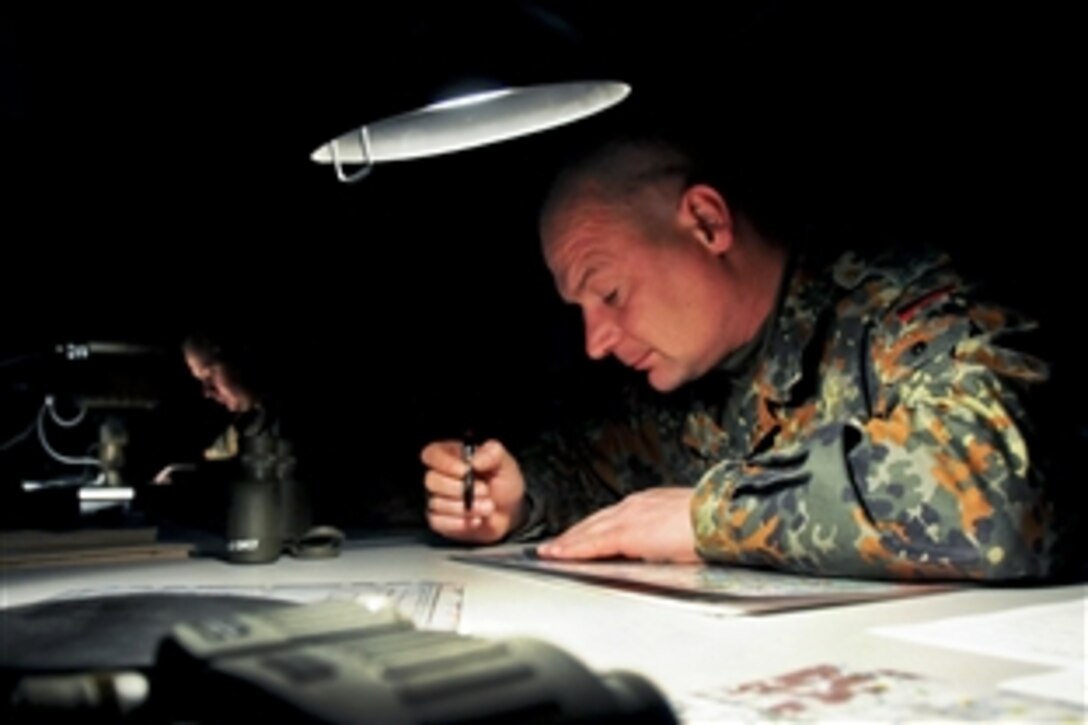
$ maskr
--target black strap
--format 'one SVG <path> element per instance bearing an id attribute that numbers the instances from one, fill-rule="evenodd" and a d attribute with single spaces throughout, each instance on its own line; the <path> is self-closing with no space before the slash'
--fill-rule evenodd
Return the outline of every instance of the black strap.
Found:
<path id="1" fill-rule="evenodd" d="M 338 557 L 345 537 L 342 531 L 332 526 L 314 526 L 298 538 L 285 543 L 285 551 L 296 558 L 303 559 L 318 559 L 333 558 Z"/>

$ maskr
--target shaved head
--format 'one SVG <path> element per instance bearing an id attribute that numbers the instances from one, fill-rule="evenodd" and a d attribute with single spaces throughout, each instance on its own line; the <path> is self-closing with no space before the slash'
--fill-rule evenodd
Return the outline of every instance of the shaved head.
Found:
<path id="1" fill-rule="evenodd" d="M 547 246 L 555 234 L 556 227 L 575 206 L 594 205 L 620 210 L 629 218 L 651 230 L 668 221 L 682 192 L 694 175 L 694 165 L 686 154 L 672 145 L 652 139 L 632 138 L 613 141 L 577 158 L 565 167 L 555 180 L 542 206 L 539 222 L 543 244 Z"/>

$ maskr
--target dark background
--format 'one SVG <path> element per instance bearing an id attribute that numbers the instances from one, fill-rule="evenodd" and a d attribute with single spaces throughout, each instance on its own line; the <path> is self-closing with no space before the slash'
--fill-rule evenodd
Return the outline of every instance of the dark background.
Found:
<path id="1" fill-rule="evenodd" d="M 946 245 L 978 274 L 1056 328 L 1079 322 L 1079 237 L 1065 220 L 1071 210 L 1082 124 L 1072 113 L 1084 84 L 1075 77 L 1071 17 L 1053 7 L 983 3 L 701 3 L 513 2 L 359 4 L 350 12 L 99 10 L 8 13 L 0 25 L 2 216 L 0 442 L 26 429 L 46 393 L 75 394 L 98 388 L 157 397 L 157 411 L 132 415 L 134 477 L 203 444 L 222 419 L 186 374 L 176 347 L 186 332 L 215 321 L 264 340 L 294 395 L 308 399 L 313 430 L 326 440 L 327 485 L 346 498 L 340 512 L 363 521 L 376 502 L 398 494 L 417 506 L 421 444 L 471 427 L 515 441 L 532 435 L 566 381 L 611 376 L 610 365 L 585 367 L 577 312 L 560 305 L 537 251 L 534 211 L 553 166 L 573 143 L 635 119 L 682 129 L 691 140 L 727 152 L 764 223 L 799 245 L 847 245 L 893 241 Z M 520 84 L 588 77 L 622 78 L 635 88 L 629 101 L 591 121 L 532 137 L 437 159 L 383 165 L 351 187 L 308 159 L 315 147 L 355 126 L 430 102 L 456 78 Z M 89 340 L 130 340 L 162 346 L 165 355 L 69 362 L 50 352 L 57 343 Z M 55 470 L 31 438 L 0 453 L 0 476 L 5 486 Z M 82 445 L 78 431 L 62 443 Z"/>

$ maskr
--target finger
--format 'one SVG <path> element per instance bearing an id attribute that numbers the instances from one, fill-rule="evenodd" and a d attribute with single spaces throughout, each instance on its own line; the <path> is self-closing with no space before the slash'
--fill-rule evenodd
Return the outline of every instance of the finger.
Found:
<path id="1" fill-rule="evenodd" d="M 602 539 L 611 536 L 613 532 L 618 531 L 618 523 L 612 516 L 597 518 L 593 521 L 587 521 L 565 532 L 554 540 L 554 544 L 561 548 L 567 548 L 580 542 Z"/>
<path id="2" fill-rule="evenodd" d="M 450 499 L 463 500 L 464 482 L 463 478 L 447 476 L 432 470 L 426 473 L 424 479 L 424 487 L 430 494 Z M 489 498 L 489 488 L 483 482 L 476 482 L 473 489 L 474 499 Z"/>
<path id="3" fill-rule="evenodd" d="M 490 515 L 495 512 L 495 504 L 489 499 L 475 498 L 472 507 L 469 511 L 465 511 L 463 499 L 455 499 L 444 497 L 433 496 L 428 499 L 428 511 L 432 513 L 450 516 L 471 516 L 482 517 Z"/>
<path id="4" fill-rule="evenodd" d="M 430 470 L 424 477 L 424 486 L 426 491 L 433 496 L 464 503 L 464 479 L 446 476 Z M 490 501 L 490 486 L 486 483 L 476 480 L 473 487 L 473 501 Z"/>
<path id="5" fill-rule="evenodd" d="M 428 444 L 421 452 L 421 460 L 428 468 L 445 474 L 449 476 L 460 477 L 464 475 L 467 470 L 467 466 L 463 459 L 461 442 L 447 440 Z"/>
<path id="6" fill-rule="evenodd" d="M 477 535 L 482 523 L 482 519 L 478 517 L 448 516 L 440 514 L 428 513 L 427 518 L 429 526 L 437 533 L 447 537 L 465 539 Z"/>
<path id="7" fill-rule="evenodd" d="M 612 526 L 612 522 L 617 514 L 617 504 L 599 510 L 570 527 L 553 541 L 559 542 L 565 539 L 574 540 L 590 534 Z"/>
<path id="8" fill-rule="evenodd" d="M 481 472 L 486 472 L 499 468 L 502 464 L 510 455 L 501 442 L 491 438 L 476 450 L 472 463 L 474 470 Z"/>
<path id="9" fill-rule="evenodd" d="M 572 532 L 565 534 L 558 539 L 541 545 L 537 549 L 539 555 L 544 558 L 574 560 L 584 560 L 614 557 L 623 554 L 618 533 L 615 529 L 608 528 L 571 536 Z"/>
<path id="10" fill-rule="evenodd" d="M 541 555 L 547 558 L 583 559 L 601 558 L 621 554 L 620 533 L 615 507 L 609 507 L 580 522 L 552 541 L 545 544 L 538 548 Z"/>

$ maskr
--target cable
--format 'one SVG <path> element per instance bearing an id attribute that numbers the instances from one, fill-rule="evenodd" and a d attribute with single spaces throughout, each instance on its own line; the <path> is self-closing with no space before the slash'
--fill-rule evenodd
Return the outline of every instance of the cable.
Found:
<path id="1" fill-rule="evenodd" d="M 48 442 L 45 433 L 45 415 L 46 411 L 50 406 L 46 402 L 39 411 L 37 423 L 39 438 L 44 450 L 53 458 L 59 462 L 68 465 L 78 465 L 101 466 L 101 462 L 95 458 L 80 458 L 64 456 L 53 449 Z"/>
<path id="2" fill-rule="evenodd" d="M 25 439 L 33 432 L 37 422 L 33 419 L 26 429 L 16 435 L 1 445 L 0 446 L 0 452 L 6 451 L 6 450 Z"/>
<path id="3" fill-rule="evenodd" d="M 74 427 L 80 423 L 86 417 L 87 409 L 86 405 L 81 403 L 79 411 L 74 419 L 63 419 L 56 411 L 54 397 L 50 395 L 45 397 L 45 405 L 49 408 L 50 415 L 54 422 L 63 427 L 68 428 Z"/>

